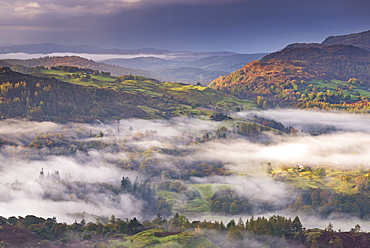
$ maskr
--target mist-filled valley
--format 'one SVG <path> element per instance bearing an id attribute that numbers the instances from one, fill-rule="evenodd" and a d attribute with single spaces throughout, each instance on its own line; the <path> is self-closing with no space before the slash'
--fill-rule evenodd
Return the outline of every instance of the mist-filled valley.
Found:
<path id="1" fill-rule="evenodd" d="M 174 51 L 152 48 L 102 48 L 90 45 L 25 44 L 21 45 L 8 44 L 0 45 L 0 241 L 0 247 L 125 247 L 226 248 L 230 247 L 309 248 L 366 248 L 370 242 L 370 30 L 360 33 L 329 37 L 321 43 L 293 43 L 276 52 L 244 54 L 225 51 Z M 208 7 L 235 6 L 240 1 L 205 3 Z M 16 7 L 22 14 L 28 7 L 36 12 L 30 19 L 36 16 L 41 5 L 32 2 L 26 9 Z M 127 1 L 125 6 L 134 12 L 140 1 Z M 121 6 L 112 2 L 103 6 Z M 153 42 L 153 34 L 145 38 Z M 163 5 L 172 5 L 170 0 Z M 186 1 L 180 1 L 183 8 Z"/>
<path id="2" fill-rule="evenodd" d="M 141 220 L 153 220 L 158 213 L 169 218 L 175 213 L 185 214 L 189 219 L 223 219 L 280 214 L 291 216 L 299 215 L 305 227 L 323 227 L 331 221 L 336 229 L 348 230 L 354 226 L 348 224 L 348 217 L 361 226 L 364 231 L 369 229 L 367 220 L 370 213 L 358 203 L 355 211 L 345 200 L 334 208 L 329 198 L 340 199 L 340 193 L 362 194 L 367 197 L 368 177 L 370 162 L 370 119 L 364 115 L 288 110 L 276 111 L 238 112 L 240 118 L 255 116 L 269 116 L 286 125 L 298 128 L 288 134 L 268 131 L 246 133 L 241 128 L 247 121 L 234 119 L 219 122 L 183 117 L 161 120 L 128 119 L 103 123 L 97 119 L 93 124 L 70 123 L 61 124 L 10 119 L 1 121 L 1 189 L 2 199 L 0 204 L 3 217 L 33 215 L 46 218 L 55 217 L 61 222 L 108 220 L 112 214 L 121 219 L 136 217 Z M 314 136 L 305 130 L 315 127 Z M 124 183 L 126 179 L 133 187 L 125 188 Z M 351 199 L 351 204 L 359 199 Z M 318 193 L 318 200 L 313 196 Z"/>

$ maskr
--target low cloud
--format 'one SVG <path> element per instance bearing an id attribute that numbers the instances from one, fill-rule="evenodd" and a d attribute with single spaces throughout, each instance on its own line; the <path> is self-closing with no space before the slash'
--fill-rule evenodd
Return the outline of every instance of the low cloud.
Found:
<path id="1" fill-rule="evenodd" d="M 275 181 L 266 175 L 266 164 L 271 161 L 273 169 L 277 169 L 280 165 L 295 165 L 299 163 L 310 166 L 319 166 L 326 165 L 341 168 L 361 166 L 365 169 L 370 167 L 370 134 L 360 126 L 356 126 L 356 122 L 361 121 L 363 125 L 368 124 L 365 116 L 357 115 L 332 115 L 347 121 L 342 123 L 342 130 L 348 130 L 319 136 L 312 136 L 300 133 L 296 136 L 266 134 L 270 136 L 269 143 L 264 144 L 254 143 L 240 137 L 236 139 L 223 139 L 202 143 L 192 144 L 192 139 L 186 141 L 187 137 L 201 137 L 206 132 L 216 130 L 226 123 L 210 122 L 192 118 L 174 118 L 170 120 L 140 120 L 134 119 L 117 121 L 109 123 L 83 124 L 57 124 L 49 122 L 30 122 L 18 120 L 0 120 L 0 137 L 17 145 L 3 145 L 0 150 L 0 175 L 1 179 L 0 192 L 3 196 L 0 207 L 7 210 L 3 215 L 12 216 L 32 214 L 44 217 L 57 216 L 59 221 L 74 221 L 76 214 L 84 212 L 95 215 L 108 215 L 115 214 L 118 218 L 142 217 L 142 204 L 131 195 L 120 194 L 120 201 L 116 201 L 108 195 L 99 193 L 97 189 L 104 184 L 119 186 L 122 176 L 128 176 L 133 181 L 144 181 L 146 176 L 137 172 L 127 171 L 119 167 L 130 160 L 130 156 L 152 147 L 159 148 L 147 153 L 147 156 L 155 159 L 161 168 L 172 168 L 179 171 L 178 165 L 186 165 L 196 161 L 209 162 L 220 162 L 232 171 L 238 173 L 238 176 L 215 176 L 203 178 L 191 178 L 196 183 L 218 183 L 232 185 L 238 195 L 259 202 L 267 201 L 277 207 L 282 206 L 294 198 L 288 186 L 281 182 Z M 61 150 L 69 147 L 32 149 L 27 145 L 38 136 L 54 133 L 62 134 L 68 140 L 89 144 L 104 143 L 109 145 L 64 155 Z M 161 149 L 184 150 L 181 157 L 162 153 Z M 83 184 L 86 188 L 85 201 L 78 197 L 79 184 Z M 318 117 L 309 121 L 303 117 L 294 123 L 314 123 L 320 121 Z M 51 178 L 43 183 L 39 181 L 39 173 L 43 167 L 46 178 Z M 93 136 L 101 130 L 105 133 L 103 138 Z M 281 115 L 276 114 L 274 120 L 283 121 Z M 60 181 L 54 178 L 56 171 L 60 174 Z M 76 194 L 69 192 L 68 187 L 76 190 Z M 46 193 L 51 199 L 45 198 Z"/>
<path id="2" fill-rule="evenodd" d="M 239 197 L 247 198 L 252 202 L 258 203 L 265 202 L 277 207 L 282 207 L 292 202 L 295 196 L 289 189 L 287 185 L 281 182 L 273 180 L 272 178 L 265 176 L 259 176 L 255 177 L 247 176 L 210 176 L 212 177 L 200 178 L 192 178 L 191 180 L 195 183 L 208 183 L 227 184 L 231 186 L 235 191 Z"/>
<path id="3" fill-rule="evenodd" d="M 238 114 L 241 118 L 255 115 L 275 120 L 282 123 L 287 126 L 292 126 L 299 130 L 306 131 L 307 128 L 312 128 L 312 126 L 319 126 L 323 127 L 330 126 L 339 129 L 347 131 L 353 131 L 370 132 L 370 119 L 369 115 L 361 114 L 356 114 L 344 113 L 321 111 L 306 110 L 285 109 L 281 110 L 272 110 L 249 112 L 242 112 Z"/>
<path id="4" fill-rule="evenodd" d="M 141 177 L 138 173 L 123 170 L 115 167 L 100 160 L 91 159 L 85 162 L 67 157 L 60 156 L 56 157 L 50 157 L 46 160 L 29 161 L 23 160 L 19 161 L 5 160 L 0 172 L 0 176 L 2 180 L 0 187 L 0 191 L 3 197 L 0 202 L 0 206 L 3 210 L 2 215 L 6 217 L 33 214 L 37 216 L 47 217 L 56 216 L 59 221 L 71 222 L 82 213 L 86 213 L 91 216 L 91 221 L 95 221 L 94 216 L 110 216 L 113 214 L 120 218 L 131 218 L 135 216 L 139 218 L 143 218 L 141 201 L 129 194 L 114 195 L 103 187 L 102 184 L 107 183 L 119 188 L 121 176 L 130 177 L 132 181 Z M 43 168 L 44 176 L 39 175 Z"/>
<path id="5" fill-rule="evenodd" d="M 340 133 L 316 136 L 300 136 L 296 137 L 286 136 L 273 136 L 274 140 L 271 144 L 265 145 L 258 144 L 245 141 L 245 140 L 208 143 L 203 146 L 197 156 L 204 159 L 221 161 L 226 164 L 230 164 L 231 167 L 237 171 L 247 173 L 258 173 L 261 169 L 261 164 L 265 164 L 269 162 L 273 163 L 273 166 L 287 165 L 291 165 L 300 163 L 312 166 L 319 165 L 339 166 L 343 168 L 348 167 L 355 167 L 361 165 L 370 169 L 370 134 L 357 132 L 355 133 Z"/>

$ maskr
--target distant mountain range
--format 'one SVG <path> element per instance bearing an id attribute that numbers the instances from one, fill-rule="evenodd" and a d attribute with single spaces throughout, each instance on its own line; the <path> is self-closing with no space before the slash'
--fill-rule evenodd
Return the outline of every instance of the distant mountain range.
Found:
<path id="1" fill-rule="evenodd" d="M 267 54 L 262 53 L 258 54 L 236 54 L 226 55 L 210 56 L 195 60 L 190 61 L 182 60 L 168 60 L 155 57 L 141 57 L 129 59 L 111 59 L 102 61 L 102 62 L 136 69 L 142 69 L 154 71 L 165 69 L 174 69 L 184 67 L 191 67 L 206 70 L 222 71 L 231 72 L 236 70 L 242 67 L 247 63 L 252 61 L 260 59 Z"/>
<path id="2" fill-rule="evenodd" d="M 19 64 L 26 66 L 46 66 L 67 65 L 106 71 L 119 76 L 120 75 L 129 74 L 156 78 L 163 81 L 172 81 L 186 83 L 196 83 L 207 84 L 212 80 L 222 75 L 225 75 L 240 68 L 248 62 L 262 58 L 265 54 L 238 54 L 230 52 L 188 52 L 184 51 L 176 52 L 165 50 L 147 48 L 143 49 L 126 50 L 116 49 L 105 49 L 93 46 L 81 45 L 83 46 L 67 46 L 48 43 L 44 44 L 33 44 L 0 46 L 0 54 L 19 53 L 33 54 L 37 55 L 41 54 L 46 55 L 42 58 L 38 58 L 26 60 L 5 60 L 12 65 Z M 85 54 L 96 54 L 116 57 L 120 55 L 125 56 L 134 56 L 134 58 L 115 58 L 97 62 L 81 58 Z M 80 55 L 82 56 L 55 56 L 63 53 Z"/>
<path id="3" fill-rule="evenodd" d="M 137 69 L 133 69 L 116 65 L 100 63 L 76 56 L 65 56 L 61 57 L 46 57 L 35 59 L 22 60 L 16 59 L 12 59 L 0 60 L 0 64 L 8 67 L 12 67 L 16 65 L 20 65 L 28 67 L 44 66 L 49 68 L 53 66 L 63 65 L 102 71 L 109 72 L 114 75 L 118 76 L 123 75 L 131 75 L 142 76 L 151 78 L 155 78 L 162 81 L 178 82 L 195 83 L 199 82 L 205 84 L 218 77 L 221 75 L 225 75 L 230 72 L 224 71 L 217 71 L 207 70 L 191 67 L 183 67 L 171 69 L 164 69 L 153 71 Z"/>

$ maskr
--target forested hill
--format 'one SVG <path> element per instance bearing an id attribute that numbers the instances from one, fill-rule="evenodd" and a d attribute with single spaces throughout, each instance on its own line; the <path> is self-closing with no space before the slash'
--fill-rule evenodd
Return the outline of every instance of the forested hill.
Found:
<path id="1" fill-rule="evenodd" d="M 370 52 L 364 49 L 350 45 L 332 45 L 310 44 L 291 44 L 281 51 L 264 56 L 260 61 L 267 62 L 273 59 L 277 60 L 292 61 L 298 60 L 299 61 L 305 61 L 307 68 L 315 70 L 325 74 L 326 75 L 321 75 L 326 79 L 348 80 L 350 78 L 357 78 L 366 82 L 370 80 Z"/>
<path id="2" fill-rule="evenodd" d="M 129 75 L 118 77 L 111 76 L 107 73 L 83 69 L 61 66 L 51 70 L 36 68 L 35 69 L 46 73 L 68 79 L 71 83 L 64 82 L 55 78 L 45 78 L 46 74 L 38 73 L 45 76 L 44 78 L 16 72 L 7 67 L 0 68 L 0 118 L 12 118 L 16 117 L 27 118 L 34 120 L 49 120 L 59 122 L 73 121 L 82 122 L 89 122 L 96 119 L 147 118 L 167 118 L 173 116 L 183 115 L 212 114 L 212 111 L 233 109 L 237 107 L 242 109 L 252 105 L 247 101 L 242 101 L 230 95 L 206 87 L 171 83 L 163 83 L 158 80 Z M 61 70 L 62 68 L 74 71 L 70 73 Z"/>
<path id="3" fill-rule="evenodd" d="M 325 39 L 322 44 L 329 44 L 327 45 L 334 44 L 353 45 L 362 48 L 366 49 L 370 51 L 370 30 L 365 32 L 336 36 L 331 36 Z"/>
<path id="4" fill-rule="evenodd" d="M 268 107 L 283 106 L 305 108 L 338 109 L 343 109 L 352 111 L 365 112 L 369 111 L 370 83 L 370 52 L 354 46 L 348 45 L 293 44 L 278 52 L 267 55 L 260 61 L 254 61 L 227 76 L 220 77 L 210 83 L 209 87 L 221 90 L 245 99 L 253 100 L 262 107 Z"/>

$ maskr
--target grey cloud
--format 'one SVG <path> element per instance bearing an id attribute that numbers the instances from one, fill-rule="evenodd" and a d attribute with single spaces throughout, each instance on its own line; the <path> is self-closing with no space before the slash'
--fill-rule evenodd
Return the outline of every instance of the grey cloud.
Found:
<path id="1" fill-rule="evenodd" d="M 14 1 L 6 0 L 0 2 L 2 9 L 1 13 L 2 19 L 13 17 L 23 18 L 28 20 L 32 20 L 44 15 L 56 15 L 60 17 L 94 15 L 105 15 L 115 13 L 123 9 L 130 8 L 134 8 L 139 6 L 152 5 L 174 4 L 193 5 L 215 5 L 228 4 L 237 2 L 241 2 L 244 0 L 204 0 L 200 1 L 196 0 L 162 0 L 154 2 L 149 0 L 81 0 L 75 1 L 67 0 L 63 1 L 51 0 L 36 0 L 26 1 L 28 0 Z"/>

